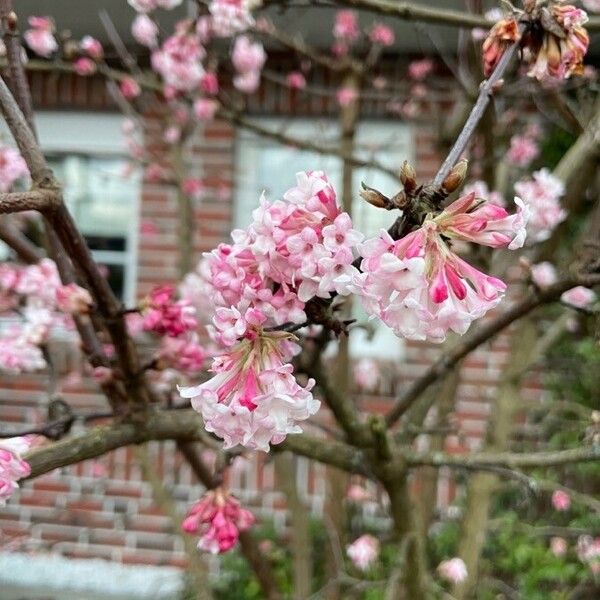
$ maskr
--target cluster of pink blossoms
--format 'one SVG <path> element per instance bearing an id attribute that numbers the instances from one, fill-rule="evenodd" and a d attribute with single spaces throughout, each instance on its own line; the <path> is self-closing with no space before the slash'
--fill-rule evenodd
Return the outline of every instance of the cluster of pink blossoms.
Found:
<path id="1" fill-rule="evenodd" d="M 230 312 L 219 311 L 215 321 L 217 341 L 227 344 L 243 335 L 241 325 L 233 325 L 250 308 L 257 308 L 268 319 L 267 326 L 288 323 L 300 324 L 307 319 L 304 311 L 305 303 L 313 297 L 330 298 L 333 293 L 349 295 L 352 278 L 359 273 L 353 265 L 353 250 L 363 238 L 362 234 L 353 229 L 350 217 L 338 207 L 334 190 L 322 172 L 297 173 L 297 185 L 285 192 L 283 199 L 271 202 L 262 197 L 259 207 L 253 212 L 253 222 L 244 230 L 235 230 L 232 234 L 233 243 L 220 245 L 205 257 L 199 268 L 211 304 Z"/>
<path id="2" fill-rule="evenodd" d="M 6 192 L 10 190 L 16 181 L 29 175 L 29 172 L 25 161 L 17 150 L 8 146 L 0 145 L 0 192 Z"/>
<path id="3" fill-rule="evenodd" d="M 152 68 L 161 75 L 165 84 L 167 93 L 188 92 L 197 88 L 205 72 L 201 61 L 205 55 L 205 51 L 197 35 L 190 31 L 190 25 L 188 21 L 181 21 L 176 26 L 175 33 L 164 41 L 161 47 L 153 52 L 151 58 Z"/>
<path id="4" fill-rule="evenodd" d="M 266 60 L 266 54 L 262 45 L 257 42 L 253 42 L 246 36 L 239 36 L 235 41 L 232 53 L 232 62 L 237 74 L 232 81 L 235 88 L 245 93 L 254 93 L 259 87 L 261 71 Z"/>
<path id="5" fill-rule="evenodd" d="M 515 191 L 528 207 L 530 211 L 530 217 L 527 227 L 528 236 L 530 241 L 535 243 L 547 240 L 558 224 L 565 220 L 567 214 L 560 204 L 560 199 L 564 192 L 564 184 L 547 169 L 542 169 L 532 174 L 532 179 L 520 181 L 515 184 Z"/>
<path id="6" fill-rule="evenodd" d="M 221 488 L 217 488 L 206 493 L 201 500 L 194 504 L 182 524 L 182 529 L 188 533 L 201 533 L 201 537 L 198 543 L 198 548 L 214 554 L 227 552 L 234 547 L 238 540 L 240 533 L 250 528 L 254 524 L 255 519 L 251 512 L 241 507 L 240 502 Z"/>
<path id="7" fill-rule="evenodd" d="M 437 568 L 439 575 L 444 579 L 455 584 L 460 583 L 466 580 L 468 574 L 466 566 L 464 562 L 461 558 L 455 557 L 441 562 Z"/>
<path id="8" fill-rule="evenodd" d="M 25 438 L 21 437 L 13 437 L 15 438 L 0 439 L 0 506 L 4 505 L 6 501 L 14 492 L 19 487 L 17 481 L 22 478 L 28 476 L 30 472 L 30 465 L 20 457 L 29 449 L 30 445 L 29 441 Z"/>
<path id="9" fill-rule="evenodd" d="M 212 19 L 210 25 L 213 32 L 217 37 L 230 37 L 236 33 L 244 31 L 254 24 L 254 20 L 250 12 L 250 2 L 247 0 L 212 0 L 209 6 L 209 11 Z"/>
<path id="10" fill-rule="evenodd" d="M 279 331 L 268 332 L 261 328 L 266 318 L 258 309 L 248 309 L 244 317 L 244 326 L 239 328 L 245 338 L 227 351 L 214 358 L 211 370 L 215 375 L 211 380 L 197 386 L 179 389 L 183 398 L 191 398 L 192 407 L 202 415 L 207 430 L 222 438 L 226 449 L 240 444 L 252 449 L 269 452 L 269 444 L 281 443 L 288 434 L 299 433 L 303 430 L 296 423 L 306 419 L 318 411 L 320 403 L 309 393 L 315 382 L 310 379 L 304 389 L 297 383 L 292 373 L 293 369 L 289 361 L 301 349 L 292 341 L 293 335 Z"/>
<path id="11" fill-rule="evenodd" d="M 154 288 L 143 304 L 143 328 L 147 331 L 151 331 L 159 335 L 164 335 L 177 338 L 188 331 L 196 330 L 198 324 L 195 316 L 196 312 L 194 307 L 186 300 L 175 300 L 175 290 L 173 286 L 165 285 Z"/>
<path id="12" fill-rule="evenodd" d="M 70 328 L 72 325 L 68 315 L 88 313 L 92 305 L 92 299 L 88 291 L 74 284 L 61 285 L 55 263 L 47 258 L 38 263 L 24 267 L 7 263 L 0 264 L 0 309 L 15 318 L 4 326 L 0 334 L 0 369 L 11 372 L 33 371 L 45 367 L 41 346 L 46 343 L 53 327 Z"/>
<path id="13" fill-rule="evenodd" d="M 31 50 L 40 56 L 48 58 L 58 50 L 58 44 L 54 36 L 55 29 L 53 20 L 49 17 L 32 16 L 27 20 L 31 28 L 24 31 L 24 39 Z"/>
<path id="14" fill-rule="evenodd" d="M 463 335 L 473 320 L 481 317 L 499 302 L 507 286 L 502 281 L 481 272 L 454 253 L 447 240 L 462 240 L 496 248 L 507 247 L 515 250 L 523 245 L 526 234 L 525 228 L 529 215 L 528 209 L 519 198 L 515 198 L 517 212 L 510 216 L 503 207 L 491 203 L 478 201 L 473 192 L 455 201 L 436 217 L 427 217 L 420 228 L 395 242 L 385 230 L 377 237 L 367 241 L 358 248 L 362 258 L 361 273 L 354 276 L 352 289 L 361 296 L 367 313 L 378 317 L 399 335 L 411 339 L 443 342 L 449 329 Z"/>
<path id="15" fill-rule="evenodd" d="M 380 545 L 378 539 L 369 534 L 365 534 L 356 539 L 353 543 L 347 546 L 346 553 L 356 568 L 362 571 L 366 570 L 374 563 L 378 556 L 380 551 Z"/>

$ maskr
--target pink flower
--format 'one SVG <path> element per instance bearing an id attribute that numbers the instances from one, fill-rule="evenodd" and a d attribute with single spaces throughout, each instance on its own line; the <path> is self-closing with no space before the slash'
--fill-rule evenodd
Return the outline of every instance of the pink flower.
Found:
<path id="1" fill-rule="evenodd" d="M 141 92 L 141 88 L 135 79 L 131 77 L 125 77 L 120 83 L 119 87 L 121 92 L 126 99 L 131 100 L 139 96 Z"/>
<path id="2" fill-rule="evenodd" d="M 210 95 L 216 95 L 219 91 L 219 84 L 218 79 L 216 74 L 212 72 L 206 72 L 203 76 L 200 82 L 200 88 L 205 94 Z"/>
<path id="3" fill-rule="evenodd" d="M 363 260 L 361 264 L 362 273 L 354 277 L 352 291 L 360 295 L 367 313 L 380 317 L 398 335 L 409 338 L 441 342 L 449 329 L 463 335 L 473 320 L 481 317 L 500 301 L 506 286 L 501 280 L 482 273 L 452 252 L 444 238 L 469 241 L 493 247 L 519 248 L 523 244 L 528 214 L 521 201 L 516 197 L 517 212 L 511 216 L 501 207 L 488 203 L 476 205 L 475 193 L 457 199 L 435 218 L 427 217 L 421 228 L 395 242 L 384 230 L 375 238 L 367 241 L 358 248 Z"/>
<path id="4" fill-rule="evenodd" d="M 209 6 L 209 10 L 212 17 L 212 30 L 215 35 L 219 37 L 229 37 L 236 33 L 244 31 L 254 24 L 254 20 L 249 9 L 249 2 L 246 0 L 212 0 Z"/>
<path id="5" fill-rule="evenodd" d="M 578 286 L 565 292 L 561 296 L 561 301 L 567 304 L 580 308 L 586 308 L 596 300 L 596 294 L 591 290 L 582 286 Z"/>
<path id="6" fill-rule="evenodd" d="M 89 58 L 84 57 L 80 57 L 74 61 L 73 66 L 75 72 L 80 76 L 89 76 L 95 73 L 97 68 L 95 62 Z"/>
<path id="7" fill-rule="evenodd" d="M 418 80 L 422 80 L 433 71 L 434 65 L 433 61 L 428 58 L 419 60 L 413 61 L 409 64 L 408 69 L 408 73 L 411 78 Z"/>
<path id="8" fill-rule="evenodd" d="M 161 361 L 167 363 L 168 366 L 182 372 L 194 374 L 201 370 L 204 363 L 207 357 L 207 352 L 199 343 L 197 335 L 193 333 L 187 338 L 183 338 L 164 337 L 161 341 L 161 347 L 159 351 L 159 357 Z"/>
<path id="9" fill-rule="evenodd" d="M 395 40 L 395 36 L 393 30 L 385 24 L 381 23 L 375 23 L 371 29 L 369 36 L 372 43 L 381 45 L 382 46 L 389 46 L 393 45 Z"/>
<path id="10" fill-rule="evenodd" d="M 74 283 L 60 286 L 56 291 L 56 305 L 58 309 L 69 314 L 84 314 L 88 313 L 93 303 L 92 297 L 87 290 Z"/>
<path id="11" fill-rule="evenodd" d="M 262 44 L 256 42 L 252 42 L 248 36 L 239 36 L 235 41 L 232 53 L 232 62 L 237 72 L 243 73 L 260 70 L 265 63 L 266 57 Z"/>
<path id="12" fill-rule="evenodd" d="M 231 321 L 231 337 L 239 333 L 246 337 L 227 352 L 215 358 L 211 370 L 215 375 L 212 379 L 198 386 L 180 389 L 181 397 L 192 399 L 192 407 L 202 415 L 206 430 L 222 438 L 226 449 L 239 444 L 254 449 L 269 452 L 269 444 L 281 443 L 288 434 L 302 432 L 297 422 L 306 419 L 317 412 L 320 404 L 309 392 L 315 381 L 310 380 L 305 388 L 300 387 L 292 375 L 292 366 L 286 363 L 299 349 L 291 342 L 292 336 L 283 332 L 266 332 L 257 324 L 240 317 L 235 321 Z"/>
<path id="13" fill-rule="evenodd" d="M 506 158 L 509 163 L 515 166 L 523 167 L 527 167 L 531 161 L 535 159 L 539 154 L 539 148 L 536 142 L 530 137 L 519 135 L 514 135 L 510 141 L 510 147 L 507 153 Z"/>
<path id="14" fill-rule="evenodd" d="M 565 555 L 567 551 L 567 542 L 564 538 L 560 537 L 552 537 L 550 541 L 550 548 L 552 553 L 557 557 L 561 557 Z"/>
<path id="15" fill-rule="evenodd" d="M 554 267 L 550 262 L 543 262 L 531 266 L 531 271 L 532 281 L 541 289 L 548 287 L 556 283 L 557 279 L 556 269 Z"/>
<path id="16" fill-rule="evenodd" d="M 588 535 L 583 535 L 578 537 L 577 546 L 577 554 L 580 561 L 587 564 L 594 575 L 600 574 L 600 537 L 596 537 L 595 539 Z"/>
<path id="17" fill-rule="evenodd" d="M 210 121 L 214 119 L 215 115 L 219 108 L 219 102 L 216 100 L 208 98 L 198 98 L 194 103 L 193 107 L 196 118 L 201 121 Z"/>
<path id="18" fill-rule="evenodd" d="M 341 10 L 336 13 L 333 30 L 333 34 L 335 38 L 348 42 L 352 42 L 356 40 L 360 34 L 357 16 L 355 12 L 351 10 Z"/>
<path id="19" fill-rule="evenodd" d="M 372 500 L 371 494 L 361 485 L 353 484 L 348 489 L 346 493 L 346 497 L 349 501 L 358 503 L 362 503 L 369 500 Z"/>
<path id="20" fill-rule="evenodd" d="M 175 92 L 189 92 L 198 86 L 204 74 L 204 70 L 201 62 L 205 55 L 205 51 L 196 36 L 188 33 L 186 23 L 182 22 L 176 29 L 176 33 L 168 38 L 163 44 L 160 49 L 153 52 L 151 58 L 152 69 L 161 75 L 166 87 L 166 93 L 170 88 Z"/>
<path id="21" fill-rule="evenodd" d="M 134 20 L 131 29 L 134 39 L 140 44 L 152 49 L 156 47 L 158 42 L 158 36 L 159 32 L 158 27 L 154 21 L 146 14 L 138 14 Z"/>
<path id="22" fill-rule="evenodd" d="M 82 38 L 80 43 L 80 47 L 82 51 L 86 53 L 91 58 L 97 61 L 102 59 L 104 54 L 102 44 L 96 39 L 91 36 L 87 35 Z"/>
<path id="23" fill-rule="evenodd" d="M 495 23 L 484 41 L 482 48 L 484 73 L 487 78 L 490 75 L 498 63 L 500 59 L 508 47 L 520 39 L 519 27 L 517 21 L 512 17 L 508 18 L 501 18 Z"/>
<path id="24" fill-rule="evenodd" d="M 461 558 L 456 557 L 451 559 L 442 561 L 437 568 L 437 570 L 441 577 L 455 584 L 465 581 L 468 575 L 465 563 Z"/>
<path id="25" fill-rule="evenodd" d="M 286 80 L 287 84 L 290 89 L 304 89 L 306 86 L 306 80 L 303 74 L 299 71 L 292 71 L 286 76 Z"/>
<path id="26" fill-rule="evenodd" d="M 8 192 L 16 181 L 24 177 L 28 176 L 29 172 L 26 163 L 17 150 L 8 146 L 0 145 L 0 192 Z"/>
<path id="27" fill-rule="evenodd" d="M 163 132 L 163 139 L 166 143 L 171 145 L 176 143 L 180 140 L 181 136 L 181 130 L 179 126 L 175 125 L 171 125 Z"/>
<path id="28" fill-rule="evenodd" d="M 565 220 L 567 214 L 560 204 L 560 198 L 564 192 L 564 186 L 563 182 L 550 173 L 547 169 L 542 169 L 533 174 L 533 179 L 520 181 L 515 184 L 515 190 L 529 208 L 531 214 L 527 229 L 531 242 L 539 242 L 548 239 L 558 224 Z"/>
<path id="29" fill-rule="evenodd" d="M 255 517 L 247 510 L 242 508 L 238 500 L 220 487 L 213 490 L 207 491 L 203 497 L 192 506 L 182 524 L 182 529 L 187 533 L 202 533 L 198 545 L 199 549 L 215 554 L 227 552 L 235 546 L 239 538 L 239 533 L 247 530 L 255 523 Z"/>
<path id="30" fill-rule="evenodd" d="M 31 50 L 42 57 L 49 58 L 52 54 L 58 50 L 58 45 L 53 35 L 54 29 L 54 25 L 53 20 L 49 17 L 39 17 L 33 16 L 28 19 L 31 29 L 24 31 L 24 39 Z"/>
<path id="31" fill-rule="evenodd" d="M 367 358 L 361 358 L 354 366 L 353 372 L 355 381 L 360 388 L 366 390 L 374 390 L 378 386 L 380 379 L 380 373 L 379 364 L 375 360 Z"/>
<path id="32" fill-rule="evenodd" d="M 206 189 L 206 187 L 202 179 L 189 177 L 185 179 L 182 183 L 182 191 L 187 195 L 196 200 L 200 200 L 202 196 Z"/>
<path id="33" fill-rule="evenodd" d="M 174 301 L 174 290 L 172 286 L 164 285 L 155 288 L 145 302 L 145 307 L 143 313 L 143 326 L 146 331 L 152 331 L 159 335 L 165 335 L 173 337 L 178 337 L 187 331 L 196 329 L 197 325 L 194 307 L 186 300 Z"/>
<path id="34" fill-rule="evenodd" d="M 260 78 L 260 73 L 266 60 L 266 54 L 262 45 L 257 42 L 253 42 L 246 36 L 240 36 L 235 41 L 232 53 L 232 62 L 237 74 L 233 81 L 234 86 L 239 90 L 245 93 L 252 93 L 258 89 Z"/>
<path id="35" fill-rule="evenodd" d="M 0 439 L 0 506 L 5 505 L 6 501 L 14 492 L 19 487 L 17 482 L 24 477 L 28 476 L 31 470 L 29 464 L 20 457 L 30 448 L 30 442 L 27 438 L 21 437 L 10 438 Z"/>
<path id="36" fill-rule="evenodd" d="M 348 106 L 357 100 L 358 96 L 358 92 L 355 88 L 347 87 L 342 87 L 337 90 L 336 94 L 336 98 L 338 103 L 342 108 Z"/>
<path id="37" fill-rule="evenodd" d="M 568 493 L 561 490 L 555 490 L 552 495 L 551 501 L 553 506 L 555 510 L 563 512 L 569 510 L 571 503 L 571 499 Z"/>
<path id="38" fill-rule="evenodd" d="M 366 570 L 372 565 L 379 555 L 380 549 L 379 541 L 373 535 L 365 534 L 356 539 L 353 543 L 347 546 L 346 553 L 356 568 L 362 571 Z"/>

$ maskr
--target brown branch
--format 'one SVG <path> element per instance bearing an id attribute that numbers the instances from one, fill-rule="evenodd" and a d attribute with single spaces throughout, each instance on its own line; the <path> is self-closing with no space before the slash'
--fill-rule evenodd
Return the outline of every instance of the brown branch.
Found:
<path id="1" fill-rule="evenodd" d="M 44 252 L 34 244 L 25 236 L 21 232 L 18 228 L 5 218 L 0 219 L 0 239 L 11 248 L 14 250 L 19 259 L 28 264 L 32 264 L 37 262 L 44 257 Z"/>
<path id="2" fill-rule="evenodd" d="M 440 452 L 431 454 L 405 453 L 406 463 L 411 467 L 426 466 L 474 469 L 486 469 L 495 467 L 507 469 L 522 469 L 552 467 L 576 463 L 600 461 L 600 446 L 588 446 L 578 448 L 558 451 L 523 453 L 501 452 L 483 452 L 466 455 L 451 455 Z"/>
<path id="3" fill-rule="evenodd" d="M 399 2 L 391 0 L 334 0 L 334 3 L 347 7 L 349 5 L 357 9 L 396 18 L 403 20 L 466 28 L 490 28 L 493 23 L 488 20 L 482 15 L 470 12 L 426 6 L 409 2 Z M 585 28 L 591 31 L 596 31 L 600 29 L 600 17 L 591 16 Z M 319 5 L 325 4 L 322 0 L 318 0 Z M 271 1 L 266 4 L 280 3 Z"/>
<path id="4" fill-rule="evenodd" d="M 392 425 L 401 418 L 404 414 L 426 389 L 447 372 L 471 352 L 492 338 L 508 326 L 542 305 L 556 301 L 566 291 L 578 285 L 592 285 L 600 283 L 600 279 L 596 277 L 584 277 L 582 278 L 570 278 L 556 283 L 543 290 L 531 292 L 526 297 L 515 304 L 505 312 L 462 338 L 456 346 L 433 363 L 424 374 L 415 381 L 396 401 L 393 407 L 386 417 L 387 425 Z"/>
<path id="5" fill-rule="evenodd" d="M 205 441 L 207 437 L 202 421 L 197 413 L 191 409 L 149 412 L 146 421 L 118 423 L 96 427 L 77 437 L 62 440 L 58 442 L 33 451 L 26 457 L 32 468 L 31 477 L 36 477 L 52 470 L 102 455 L 117 448 L 152 440 L 162 440 L 171 439 L 185 441 Z M 273 450 L 285 449 L 317 461 L 332 465 L 349 472 L 368 475 L 363 454 L 344 443 L 324 440 L 303 434 L 289 436 L 284 443 L 273 447 Z"/>
<path id="6" fill-rule="evenodd" d="M 20 192 L 0 193 L 0 214 L 7 214 L 33 210 L 41 212 L 52 210 L 57 206 L 60 201 L 60 196 L 52 190 L 38 190 L 34 189 L 24 192 Z"/>
<path id="7" fill-rule="evenodd" d="M 488 79 L 484 81 L 480 87 L 479 93 L 476 101 L 459 135 L 441 166 L 435 176 L 432 183 L 433 187 L 440 187 L 452 168 L 458 161 L 461 157 L 486 110 L 487 107 L 493 95 L 495 87 L 502 78 L 512 59 L 516 53 L 520 43 L 517 41 L 510 45 L 505 51 Z M 519 30 L 523 32 L 525 26 L 521 25 Z"/>

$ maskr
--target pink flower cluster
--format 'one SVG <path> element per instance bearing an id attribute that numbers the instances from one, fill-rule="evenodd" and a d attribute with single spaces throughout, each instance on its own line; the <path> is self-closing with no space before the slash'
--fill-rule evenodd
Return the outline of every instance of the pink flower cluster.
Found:
<path id="1" fill-rule="evenodd" d="M 353 291 L 360 295 L 367 313 L 378 317 L 399 335 L 412 339 L 440 342 L 444 340 L 448 329 L 464 335 L 473 320 L 481 317 L 500 301 L 506 286 L 501 280 L 481 272 L 454 253 L 448 240 L 462 240 L 496 248 L 507 247 L 514 250 L 524 244 L 528 210 L 519 198 L 515 198 L 517 212 L 510 216 L 503 207 L 490 203 L 477 201 L 473 192 L 455 201 L 436 217 L 428 216 L 419 229 L 395 242 L 383 229 L 379 236 L 363 243 L 358 250 L 362 257 L 361 272 L 353 278 Z"/>
<path id="2" fill-rule="evenodd" d="M 201 346 L 197 333 L 193 332 L 188 335 L 183 337 L 172 337 L 166 336 L 162 338 L 158 356 L 159 360 L 164 363 L 169 367 L 186 374 L 193 374 L 199 372 L 202 368 L 207 357 L 207 351 Z"/>
<path id="3" fill-rule="evenodd" d="M 356 13 L 351 10 L 341 10 L 336 13 L 333 30 L 333 34 L 336 39 L 345 42 L 353 42 L 360 36 L 360 30 Z"/>
<path id="4" fill-rule="evenodd" d="M 209 11 L 212 17 L 210 25 L 213 33 L 218 37 L 228 37 L 240 32 L 244 31 L 254 24 L 254 20 L 250 12 L 248 0 L 211 0 L 209 7 Z"/>
<path id="5" fill-rule="evenodd" d="M 337 206 L 335 191 L 322 172 L 297 173 L 297 186 L 285 192 L 284 199 L 271 202 L 262 197 L 259 207 L 252 213 L 253 221 L 247 229 L 233 231 L 233 244 L 222 244 L 205 256 L 199 268 L 199 287 L 203 287 L 212 306 L 231 310 L 231 320 L 236 314 L 244 315 L 248 308 L 258 308 L 268 319 L 267 325 L 280 325 L 288 322 L 300 324 L 307 319 L 304 310 L 305 303 L 313 297 L 330 298 L 332 293 L 349 295 L 351 279 L 359 272 L 353 265 L 353 249 L 364 237 L 353 229 L 350 217 Z M 219 325 L 215 339 L 223 344 L 223 326 Z"/>
<path id="6" fill-rule="evenodd" d="M 154 288 L 144 303 L 143 310 L 143 326 L 144 330 L 153 332 L 162 336 L 178 337 L 185 333 L 196 329 L 198 324 L 195 315 L 196 311 L 188 300 L 175 300 L 175 290 L 173 286 L 165 285 Z"/>
<path id="7" fill-rule="evenodd" d="M 24 160 L 16 149 L 4 145 L 0 145 L 0 192 L 6 192 L 10 190 L 16 181 L 29 175 L 28 169 Z"/>
<path id="8" fill-rule="evenodd" d="M 559 201 L 564 192 L 564 183 L 546 169 L 541 169 L 533 174 L 533 179 L 520 181 L 515 184 L 515 191 L 528 207 L 531 214 L 527 228 L 529 240 L 535 243 L 548 239 L 558 224 L 565 220 L 567 213 L 561 206 Z"/>
<path id="9" fill-rule="evenodd" d="M 539 148 L 536 142 L 532 137 L 525 135 L 514 135 L 510 141 L 510 146 L 506 155 L 506 160 L 512 165 L 520 167 L 527 167 L 539 154 Z"/>
<path id="10" fill-rule="evenodd" d="M 140 44 L 152 49 L 156 47 L 158 43 L 158 38 L 159 30 L 157 25 L 147 14 L 138 14 L 132 23 L 131 31 L 134 38 Z"/>
<path id="11" fill-rule="evenodd" d="M 310 393 L 315 381 L 309 380 L 305 389 L 297 383 L 292 373 L 292 364 L 287 364 L 300 349 L 292 341 L 292 335 L 280 331 L 268 332 L 261 328 L 266 318 L 258 309 L 249 309 L 244 316 L 223 326 L 228 330 L 234 329 L 234 334 L 245 338 L 229 350 L 214 358 L 211 370 L 215 375 L 211 380 L 194 387 L 180 388 L 181 397 L 192 399 L 192 407 L 202 415 L 206 430 L 222 438 L 226 449 L 240 444 L 252 449 L 269 451 L 269 444 L 281 443 L 288 434 L 302 432 L 296 422 L 306 419 L 317 412 L 320 404 Z M 221 313 L 217 318 L 224 322 L 227 316 Z"/>
<path id="12" fill-rule="evenodd" d="M 238 541 L 240 532 L 246 531 L 254 524 L 255 519 L 251 512 L 241 507 L 240 502 L 221 488 L 217 488 L 206 493 L 201 500 L 194 504 L 182 524 L 182 529 L 188 533 L 202 533 L 198 545 L 199 549 L 215 554 L 227 552 L 233 548 Z"/>
<path id="13" fill-rule="evenodd" d="M 51 17 L 32 16 L 27 20 L 31 28 L 24 31 L 24 39 L 31 50 L 40 56 L 48 58 L 58 50 L 58 44 L 54 36 L 54 23 Z"/>
<path id="14" fill-rule="evenodd" d="M 15 438 L 0 439 L 0 506 L 4 505 L 6 501 L 14 492 L 18 487 L 18 480 L 29 475 L 30 471 L 30 465 L 20 457 L 29 449 L 30 445 L 29 441 L 25 438 L 21 437 L 13 437 Z"/>
<path id="15" fill-rule="evenodd" d="M 19 307 L 18 313 L 13 313 L 14 318 L 0 332 L 0 369 L 15 373 L 40 369 L 46 365 L 40 346 L 46 342 L 53 327 L 71 327 L 71 322 L 67 315 L 74 314 L 82 314 L 88 312 L 92 304 L 92 299 L 88 292 L 75 284 L 61 285 L 55 263 L 47 258 L 38 263 L 24 267 L 4 263 L 0 265 L 0 293 L 2 309 L 9 311 Z"/>
<path id="16" fill-rule="evenodd" d="M 347 546 L 346 553 L 356 568 L 362 571 L 367 570 L 375 561 L 379 555 L 380 551 L 380 545 L 378 539 L 369 534 L 365 534 L 356 539 L 353 543 Z"/>
<path id="17" fill-rule="evenodd" d="M 577 555 L 580 561 L 587 564 L 593 574 L 596 575 L 600 574 L 600 537 L 593 538 L 592 536 L 587 535 L 583 535 L 578 538 L 577 545 Z"/>
<path id="18" fill-rule="evenodd" d="M 379 23 L 375 23 L 372 27 L 369 33 L 369 38 L 372 43 L 385 47 L 393 45 L 395 40 L 395 35 L 392 29 L 386 25 Z"/>
<path id="19" fill-rule="evenodd" d="M 197 36 L 189 32 L 189 22 L 183 21 L 178 23 L 174 34 L 165 40 L 162 46 L 152 53 L 151 60 L 153 70 L 160 74 L 167 88 L 166 92 L 188 92 L 196 89 L 204 74 L 204 69 L 201 62 L 205 55 L 205 51 Z"/>
<path id="20" fill-rule="evenodd" d="M 569 510 L 571 503 L 571 499 L 568 493 L 561 490 L 555 490 L 552 495 L 551 499 L 552 505 L 555 510 L 562 512 Z"/>
<path id="21" fill-rule="evenodd" d="M 455 584 L 463 582 L 467 577 L 468 574 L 466 566 L 464 562 L 461 558 L 455 557 L 444 561 L 443 561 L 438 565 L 437 570 L 440 576 L 450 582 Z"/>
<path id="22" fill-rule="evenodd" d="M 261 71 L 266 60 L 266 54 L 262 45 L 258 42 L 252 42 L 248 36 L 239 36 L 235 41 L 232 53 L 232 62 L 237 74 L 233 80 L 233 85 L 240 91 L 246 93 L 253 93 L 259 88 Z"/>

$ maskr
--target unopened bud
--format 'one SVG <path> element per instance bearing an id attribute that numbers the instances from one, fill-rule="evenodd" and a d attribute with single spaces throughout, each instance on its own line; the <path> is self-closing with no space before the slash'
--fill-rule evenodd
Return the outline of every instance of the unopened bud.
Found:
<path id="1" fill-rule="evenodd" d="M 389 198 L 384 195 L 378 191 L 365 185 L 362 181 L 361 185 L 363 189 L 359 192 L 361 197 L 370 204 L 378 208 L 384 208 L 389 209 L 391 206 Z"/>
<path id="2" fill-rule="evenodd" d="M 466 159 L 462 159 L 457 163 L 446 177 L 442 183 L 442 188 L 445 192 L 450 193 L 454 192 L 457 189 L 464 183 L 466 177 L 468 165 L 468 161 Z"/>
<path id="3" fill-rule="evenodd" d="M 415 190 L 417 186 L 416 173 L 414 169 L 408 162 L 409 161 L 404 161 L 401 167 L 400 172 L 400 179 L 405 191 L 409 194 Z"/>
<path id="4" fill-rule="evenodd" d="M 11 11 L 7 16 L 7 26 L 10 32 L 11 31 L 16 31 L 18 23 L 18 19 L 17 14 L 13 11 Z"/>

